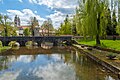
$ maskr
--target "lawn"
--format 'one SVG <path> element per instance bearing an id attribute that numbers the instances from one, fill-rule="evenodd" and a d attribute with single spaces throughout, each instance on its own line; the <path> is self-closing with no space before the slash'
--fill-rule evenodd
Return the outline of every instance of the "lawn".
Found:
<path id="1" fill-rule="evenodd" d="M 101 40 L 101 47 L 115 49 L 116 50 L 120 50 L 120 40 L 114 40 L 116 41 L 110 40 Z M 92 41 L 79 41 L 81 40 L 77 41 L 81 44 L 87 44 L 85 45 L 95 46 L 96 42 L 94 40 Z"/>

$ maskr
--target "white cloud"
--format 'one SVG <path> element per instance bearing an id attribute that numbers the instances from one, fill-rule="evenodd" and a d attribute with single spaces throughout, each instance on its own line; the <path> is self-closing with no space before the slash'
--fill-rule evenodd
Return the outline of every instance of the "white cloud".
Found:
<path id="1" fill-rule="evenodd" d="M 56 29 L 57 28 L 61 25 L 59 24 L 62 23 L 65 17 L 65 14 L 61 13 L 62 12 L 55 11 L 55 13 L 54 14 L 50 14 L 50 15 L 45 17 L 50 18 L 51 18 L 51 20 L 53 21 L 53 25 Z"/>
<path id="2" fill-rule="evenodd" d="M 15 71 L 14 73 L 14 71 L 8 72 L 6 72 L 0 76 L 0 80 L 16 80 L 19 75 L 21 71 L 20 69 L 19 71 Z"/>
<path id="3" fill-rule="evenodd" d="M 30 3 L 33 3 L 41 5 L 45 5 L 51 8 L 75 8 L 78 2 L 78 0 L 29 0 Z"/>
<path id="4" fill-rule="evenodd" d="M 14 22 L 14 18 L 16 14 L 17 15 L 20 17 L 21 21 L 21 25 L 27 25 L 30 20 L 30 17 L 36 17 L 38 20 L 41 26 L 42 22 L 46 19 L 40 17 L 40 16 L 35 14 L 32 10 L 28 9 L 23 9 L 22 11 L 16 10 L 7 10 L 8 14 L 7 12 L 8 17 L 9 15 L 10 17 Z"/>
<path id="5" fill-rule="evenodd" d="M 37 11 L 35 11 L 33 12 L 37 14 Z"/>
<path id="6" fill-rule="evenodd" d="M 59 26 L 60 28 L 60 25 L 64 20 L 67 14 L 62 13 L 62 12 L 57 11 L 56 10 L 54 14 L 50 14 L 50 15 L 45 17 L 50 18 L 51 18 L 51 19 L 53 22 L 53 26 L 57 29 Z M 70 14 L 69 14 L 70 16 L 72 15 Z"/>
<path id="7" fill-rule="evenodd" d="M 20 0 L 18 1 L 22 3 L 23 1 L 24 0 Z"/>
<path id="8" fill-rule="evenodd" d="M 48 18 L 52 18 L 51 19 L 53 22 L 54 27 L 57 28 L 59 27 L 61 22 L 63 22 L 66 15 L 66 14 L 70 15 L 74 13 L 75 13 L 75 9 L 78 4 L 78 0 L 29 0 L 30 3 L 34 4 L 43 5 L 47 6 L 47 7 L 52 9 L 55 10 L 55 13 L 45 16 Z"/>
<path id="9" fill-rule="evenodd" d="M 40 78 L 44 78 L 44 80 L 75 80 L 75 74 L 76 74 L 74 70 L 74 67 L 73 66 L 69 64 L 67 65 L 63 63 L 51 63 L 46 66 L 42 67 L 41 66 L 38 68 L 33 69 L 32 73 L 36 76 Z"/>

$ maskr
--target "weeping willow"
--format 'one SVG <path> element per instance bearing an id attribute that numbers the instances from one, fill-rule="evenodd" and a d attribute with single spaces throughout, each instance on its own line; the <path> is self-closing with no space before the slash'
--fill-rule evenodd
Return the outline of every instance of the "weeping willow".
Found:
<path id="1" fill-rule="evenodd" d="M 106 12 L 108 8 L 108 1 L 106 0 L 83 0 L 83 3 L 80 3 L 78 8 L 76 10 L 76 16 L 77 24 L 76 22 L 77 28 L 78 31 L 80 31 L 78 32 L 84 36 L 84 37 L 89 36 L 95 37 L 96 41 L 96 44 L 99 45 L 100 43 L 100 35 L 101 37 L 104 33 L 105 35 L 105 31 L 107 23 Z"/>

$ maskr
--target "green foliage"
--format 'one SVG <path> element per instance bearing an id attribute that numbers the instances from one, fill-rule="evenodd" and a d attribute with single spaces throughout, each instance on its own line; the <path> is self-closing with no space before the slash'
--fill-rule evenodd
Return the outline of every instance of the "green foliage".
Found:
<path id="1" fill-rule="evenodd" d="M 37 26 L 39 26 L 39 23 L 36 17 L 31 17 L 30 20 L 30 24 L 32 36 L 34 36 L 34 28 Z"/>
<path id="2" fill-rule="evenodd" d="M 31 33 L 29 28 L 26 28 L 26 30 L 25 28 L 23 32 L 25 36 L 30 36 Z"/>
<path id="3" fill-rule="evenodd" d="M 33 42 L 34 41 L 27 41 L 25 44 L 25 46 L 32 46 Z"/>
<path id="4" fill-rule="evenodd" d="M 117 24 L 116 15 L 115 9 L 113 12 L 112 19 L 112 34 L 115 35 L 116 35 L 116 28 Z"/>
<path id="5" fill-rule="evenodd" d="M 72 35 L 77 35 L 77 31 L 76 24 L 76 17 L 74 15 L 72 22 Z"/>
<path id="6" fill-rule="evenodd" d="M 78 8 L 76 10 L 76 15 L 77 25 L 76 23 L 77 27 L 77 30 L 79 33 L 80 34 L 84 36 L 84 37 L 88 36 L 92 36 L 96 38 L 96 44 L 100 44 L 100 36 L 106 35 L 105 34 L 107 22 L 106 13 L 107 9 L 108 5 L 107 7 L 107 3 L 106 1 L 108 0 L 87 0 L 83 3 L 80 3 Z"/>
<path id="7" fill-rule="evenodd" d="M 120 25 L 119 22 L 116 28 L 116 32 L 120 35 Z"/>
<path id="8" fill-rule="evenodd" d="M 0 47 L 3 47 L 2 41 L 0 41 Z"/>
<path id="9" fill-rule="evenodd" d="M 107 15 L 107 23 L 106 34 L 108 35 L 112 35 L 112 26 L 111 13 L 109 8 L 107 11 L 106 17 Z"/>
<path id="10" fill-rule="evenodd" d="M 72 32 L 72 25 L 69 20 L 68 17 L 68 15 L 67 15 L 64 21 L 64 23 L 61 23 L 61 25 L 59 29 L 59 34 L 66 35 L 70 35 Z"/>
<path id="11" fill-rule="evenodd" d="M 11 26 L 7 26 L 7 32 L 8 30 L 7 34 L 6 32 L 7 36 L 16 36 L 17 35 L 16 31 L 17 29 L 16 28 Z M 5 36 L 5 31 L 3 30 L 1 34 L 3 36 Z"/>
<path id="12" fill-rule="evenodd" d="M 53 26 L 52 21 L 53 20 L 49 19 L 45 21 L 44 21 L 41 27 L 42 30 L 46 30 L 46 33 L 49 37 L 49 35 L 52 31 L 56 31 L 55 30 Z M 43 37 L 45 35 L 42 31 Z"/>
<path id="13" fill-rule="evenodd" d="M 13 41 L 9 42 L 8 46 L 13 47 L 16 45 L 16 41 Z"/>
<path id="14" fill-rule="evenodd" d="M 10 18 L 9 20 L 8 16 L 4 15 L 0 15 L 0 23 L 1 27 L 0 25 L 1 28 L 2 26 L 3 30 L 1 34 L 3 36 L 16 36 L 17 34 L 16 33 L 16 29 L 12 26 L 12 22 L 9 22 Z"/>

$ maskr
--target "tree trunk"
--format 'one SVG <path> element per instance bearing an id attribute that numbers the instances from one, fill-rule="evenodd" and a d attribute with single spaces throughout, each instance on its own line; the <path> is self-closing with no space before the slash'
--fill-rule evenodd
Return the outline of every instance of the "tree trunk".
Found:
<path id="1" fill-rule="evenodd" d="M 5 37 L 7 37 L 8 36 L 7 27 L 5 29 Z"/>
<path id="2" fill-rule="evenodd" d="M 96 45 L 100 45 L 101 44 L 100 41 L 100 13 L 98 13 L 97 24 L 97 28 L 96 41 Z"/>
<path id="3" fill-rule="evenodd" d="M 96 45 L 100 45 L 101 43 L 100 44 L 100 39 L 99 34 L 96 34 Z"/>

